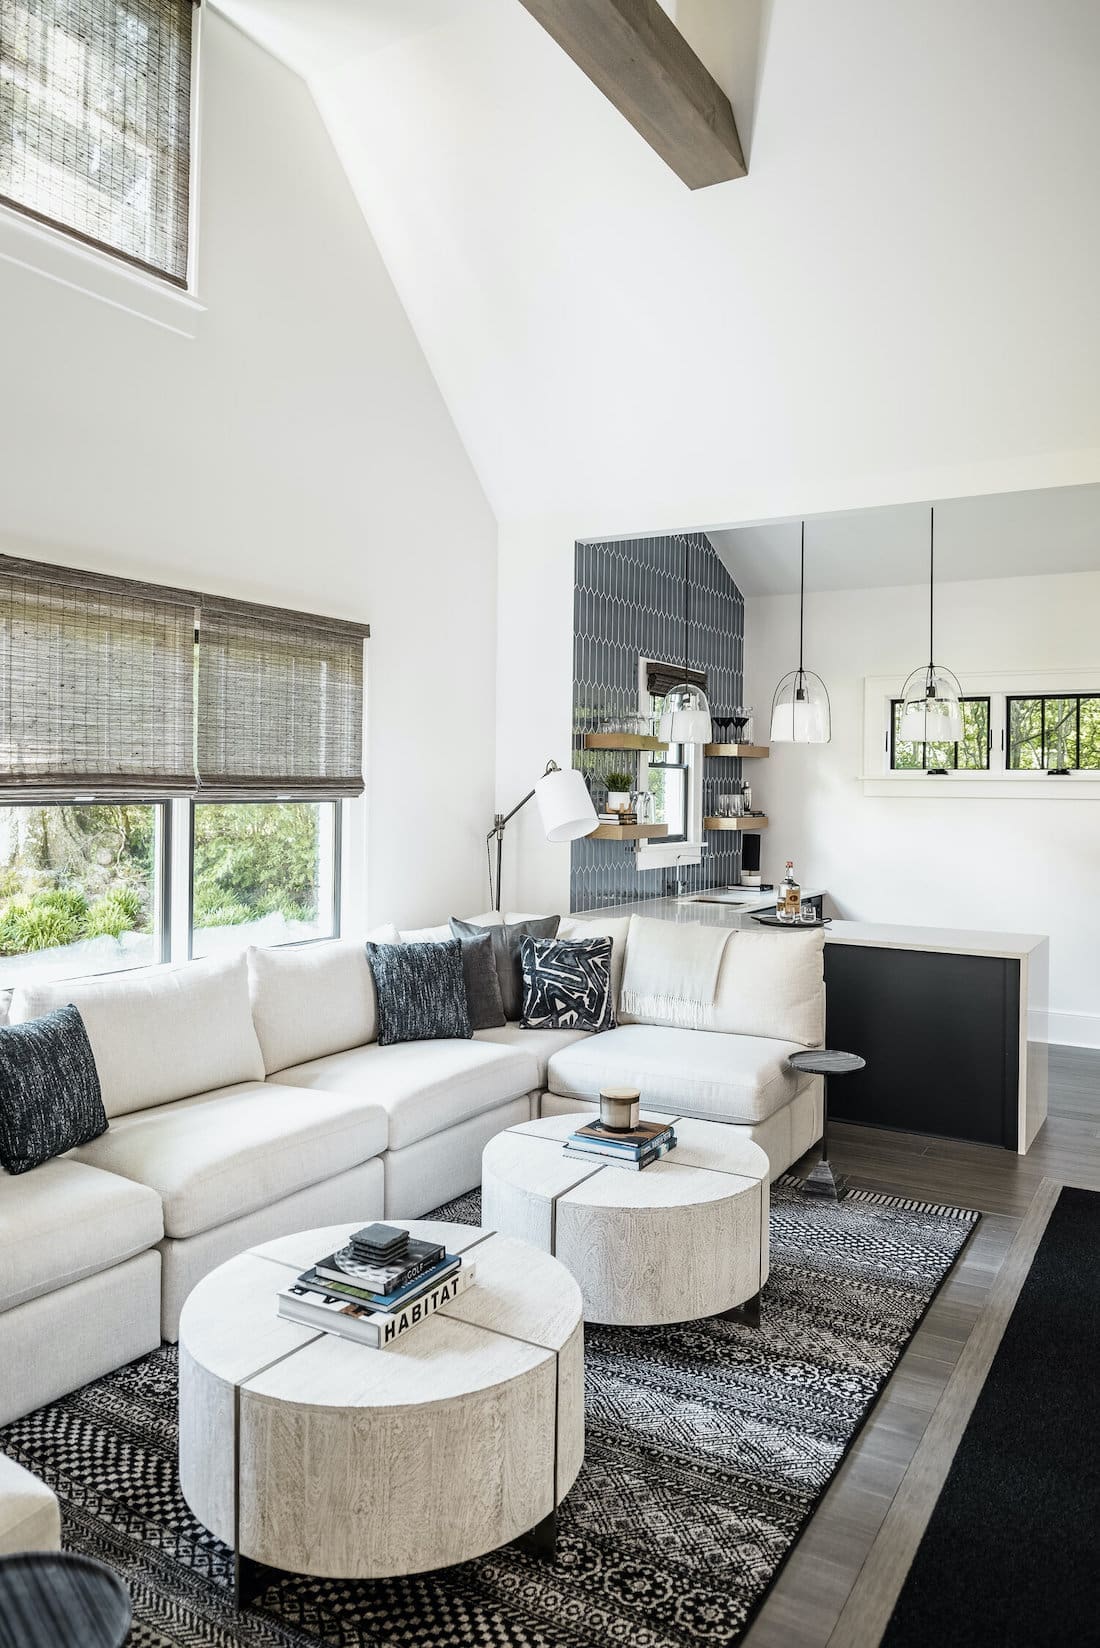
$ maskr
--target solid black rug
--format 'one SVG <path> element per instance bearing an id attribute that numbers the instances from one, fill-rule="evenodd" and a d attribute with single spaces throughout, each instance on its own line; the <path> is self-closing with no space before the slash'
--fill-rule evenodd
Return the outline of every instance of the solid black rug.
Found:
<path id="1" fill-rule="evenodd" d="M 884 1648 L 926 1648 L 930 1644 L 949 1644 L 954 1648 L 1062 1648 L 1100 1641 L 1100 1194 L 1065 1187 L 1057 1201 L 882 1642 Z"/>
<path id="2" fill-rule="evenodd" d="M 558 1556 L 552 1565 L 513 1546 L 451 1569 L 370 1584 L 287 1576 L 273 1581 L 248 1610 L 235 1615 L 230 1594 L 231 1553 L 194 1519 L 179 1491 L 176 1463 L 176 1348 L 163 1349 L 0 1431 L 0 1447 L 49 1482 L 61 1499 L 65 1544 L 103 1560 L 125 1578 L 134 1601 L 133 1648 L 452 1648 L 728 1648 L 740 1637 L 824 1492 L 935 1294 L 976 1226 L 978 1214 L 858 1191 L 831 1205 L 778 1183 L 772 1188 L 771 1268 L 760 1329 L 717 1319 L 664 1328 L 586 1328 L 586 1454 L 581 1474 L 559 1512 Z M 475 1192 L 438 1211 L 437 1217 L 477 1224 L 480 1202 Z"/>

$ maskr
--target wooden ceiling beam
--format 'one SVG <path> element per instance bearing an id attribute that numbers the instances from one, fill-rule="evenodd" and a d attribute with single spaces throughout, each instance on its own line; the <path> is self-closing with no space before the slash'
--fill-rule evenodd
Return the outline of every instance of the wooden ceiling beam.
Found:
<path id="1" fill-rule="evenodd" d="M 691 190 L 745 176 L 747 170 L 730 101 L 657 0 L 519 0 L 529 12 Z"/>

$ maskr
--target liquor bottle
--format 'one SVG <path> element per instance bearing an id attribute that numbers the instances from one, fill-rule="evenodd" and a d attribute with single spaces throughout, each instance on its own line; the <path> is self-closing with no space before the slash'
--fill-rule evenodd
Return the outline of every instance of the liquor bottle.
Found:
<path id="1" fill-rule="evenodd" d="M 794 876 L 793 861 L 786 861 L 785 875 L 778 890 L 777 905 L 777 915 L 782 921 L 795 922 L 799 920 L 801 900 L 801 888 Z"/>

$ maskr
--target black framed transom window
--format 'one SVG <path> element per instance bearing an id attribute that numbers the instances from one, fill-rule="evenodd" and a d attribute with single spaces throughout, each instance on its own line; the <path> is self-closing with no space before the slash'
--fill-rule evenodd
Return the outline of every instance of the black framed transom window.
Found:
<path id="1" fill-rule="evenodd" d="M 963 737 L 959 742 L 929 743 L 903 740 L 898 736 L 903 700 L 891 700 L 890 736 L 890 769 L 898 771 L 978 771 L 988 769 L 990 758 L 990 697 L 973 696 L 960 699 L 963 719 Z"/>

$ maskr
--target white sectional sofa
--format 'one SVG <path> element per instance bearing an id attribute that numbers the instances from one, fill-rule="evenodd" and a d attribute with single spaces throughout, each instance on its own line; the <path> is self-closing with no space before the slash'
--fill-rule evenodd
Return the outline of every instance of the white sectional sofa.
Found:
<path id="1" fill-rule="evenodd" d="M 624 1016 L 619 1028 L 597 1035 L 505 1027 L 477 1032 L 474 1038 L 378 1046 L 375 987 L 361 942 L 341 940 L 66 983 L 37 984 L 15 991 L 9 1017 L 17 1023 L 73 1002 L 84 1017 L 111 1126 L 100 1138 L 17 1178 L 0 1174 L 0 1424 L 175 1338 L 183 1300 L 202 1275 L 247 1246 L 310 1226 L 418 1215 L 480 1182 L 481 1151 L 494 1134 L 543 1112 L 590 1111 L 603 1084 L 637 1083 L 649 1108 L 727 1122 L 764 1145 L 776 1176 L 808 1148 L 821 1133 L 821 1078 L 795 1078 L 785 1066 L 788 1052 L 822 1041 L 824 1020 L 821 936 L 730 931 L 713 1000 L 698 1009 L 693 1024 L 662 1022 L 660 1012 Z M 607 934 L 613 940 L 613 982 L 620 990 L 633 919 L 562 918 L 561 937 Z M 402 938 L 449 938 L 442 927 Z"/>

